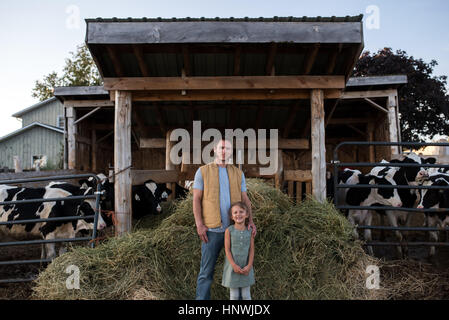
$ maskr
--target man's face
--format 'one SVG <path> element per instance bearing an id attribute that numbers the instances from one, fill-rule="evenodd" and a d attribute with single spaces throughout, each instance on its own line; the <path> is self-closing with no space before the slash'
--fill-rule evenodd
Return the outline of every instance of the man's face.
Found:
<path id="1" fill-rule="evenodd" d="M 228 160 L 232 155 L 232 146 L 230 142 L 225 140 L 221 140 L 217 145 L 214 151 L 215 151 L 215 156 L 221 163 L 226 162 L 228 162 Z"/>

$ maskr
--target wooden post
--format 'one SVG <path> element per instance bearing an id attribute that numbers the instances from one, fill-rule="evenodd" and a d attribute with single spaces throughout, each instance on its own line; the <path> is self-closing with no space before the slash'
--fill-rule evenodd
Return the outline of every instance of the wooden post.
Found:
<path id="1" fill-rule="evenodd" d="M 165 169 L 168 170 L 174 170 L 176 169 L 170 158 L 170 152 L 173 145 L 173 142 L 170 141 L 170 137 L 172 130 L 168 130 L 166 133 L 166 150 Z M 173 183 L 167 183 L 167 188 L 171 189 L 172 193 L 169 195 L 168 199 L 174 199 L 175 197 L 175 184 Z"/>
<path id="2" fill-rule="evenodd" d="M 370 122 L 367 126 L 367 137 L 369 142 L 373 142 L 374 140 L 374 123 Z M 375 150 L 373 145 L 370 145 L 369 148 L 369 161 L 371 162 L 375 162 Z"/>
<path id="3" fill-rule="evenodd" d="M 313 89 L 315 90 L 311 90 L 311 133 L 312 155 L 312 194 L 318 201 L 322 202 L 326 200 L 326 158 L 324 122 L 324 95 L 323 90 Z"/>
<path id="4" fill-rule="evenodd" d="M 389 95 L 388 98 L 387 104 L 388 112 L 389 130 L 389 134 L 390 142 L 399 142 L 398 133 L 398 127 L 396 108 L 396 100 L 394 95 Z M 391 146 L 391 153 L 394 154 L 399 154 L 399 150 L 398 146 Z"/>
<path id="5" fill-rule="evenodd" d="M 67 136 L 68 156 L 67 154 L 68 160 L 68 169 L 76 169 L 76 131 L 77 133 L 76 125 L 74 124 L 76 117 L 76 112 L 75 108 L 71 107 L 67 107 L 66 109 L 67 123 Z"/>
<path id="6" fill-rule="evenodd" d="M 116 235 L 121 235 L 131 231 L 132 215 L 132 192 L 131 169 L 132 160 L 131 155 L 131 113 L 132 103 L 131 92 L 117 90 L 115 94 L 115 123 L 114 146 L 114 171 L 115 177 L 114 181 L 115 199 L 115 211 L 117 223 L 116 230 Z"/>
<path id="7" fill-rule="evenodd" d="M 94 129 L 92 129 L 91 136 L 91 157 L 92 155 L 91 168 L 92 172 L 95 173 L 97 172 L 97 145 L 96 130 Z"/>

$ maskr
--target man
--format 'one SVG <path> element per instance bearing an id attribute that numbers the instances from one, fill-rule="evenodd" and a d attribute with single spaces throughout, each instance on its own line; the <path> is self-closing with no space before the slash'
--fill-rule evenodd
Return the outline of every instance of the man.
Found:
<path id="1" fill-rule="evenodd" d="M 256 236 L 256 227 L 253 222 L 252 216 L 251 203 L 247 194 L 246 183 L 244 175 L 242 171 L 228 162 L 232 157 L 232 143 L 223 139 L 218 142 L 214 149 L 214 161 L 199 168 L 195 175 L 193 190 L 193 210 L 198 234 L 202 242 L 201 251 L 201 261 L 200 270 L 197 281 L 196 300 L 205 300 L 210 299 L 210 290 L 213 280 L 215 265 L 219 255 L 224 245 L 224 232 L 230 223 L 229 212 L 231 204 L 237 201 L 242 201 L 249 207 L 249 220 L 248 229 L 252 228 L 252 234 Z"/>

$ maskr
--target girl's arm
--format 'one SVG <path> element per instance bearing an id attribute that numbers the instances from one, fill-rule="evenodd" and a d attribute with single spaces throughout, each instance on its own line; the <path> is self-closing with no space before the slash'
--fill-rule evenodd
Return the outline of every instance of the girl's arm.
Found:
<path id="1" fill-rule="evenodd" d="M 253 265 L 254 257 L 254 250 L 255 252 L 254 245 L 254 236 L 251 236 L 249 252 L 249 257 L 247 267 L 246 265 L 243 269 L 244 274 L 247 275 L 248 275 Z"/>
<path id="2" fill-rule="evenodd" d="M 229 229 L 226 229 L 225 232 L 225 248 L 226 258 L 227 258 L 235 273 L 243 273 L 242 269 L 236 264 L 233 258 L 231 251 L 231 242 Z"/>

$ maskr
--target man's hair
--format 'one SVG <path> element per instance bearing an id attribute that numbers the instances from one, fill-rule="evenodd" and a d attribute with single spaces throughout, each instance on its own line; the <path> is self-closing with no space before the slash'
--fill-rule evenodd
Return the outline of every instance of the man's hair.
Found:
<path id="1" fill-rule="evenodd" d="M 243 209 L 247 212 L 248 215 L 245 220 L 245 225 L 247 226 L 249 222 L 249 209 L 247 205 L 242 201 L 238 201 L 233 203 L 232 203 L 230 208 L 229 211 L 230 225 L 235 224 L 234 220 L 232 218 L 232 208 L 236 206 L 237 206 Z"/>

